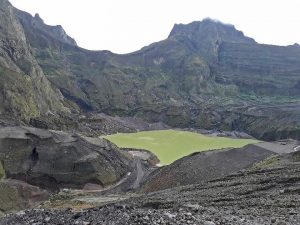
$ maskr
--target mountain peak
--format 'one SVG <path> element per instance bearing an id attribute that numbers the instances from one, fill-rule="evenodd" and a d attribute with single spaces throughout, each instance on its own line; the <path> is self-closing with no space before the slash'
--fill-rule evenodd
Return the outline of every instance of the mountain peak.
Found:
<path id="1" fill-rule="evenodd" d="M 42 20 L 39 14 L 37 12 L 34 17 L 35 19 L 39 19 Z"/>
<path id="2" fill-rule="evenodd" d="M 43 20 L 37 12 L 33 18 L 29 13 L 28 13 L 15 8 L 14 11 L 15 9 L 16 14 L 23 26 L 29 26 L 42 31 L 46 33 L 53 38 L 60 41 L 61 42 L 76 46 L 77 46 L 77 44 L 75 40 L 67 35 L 65 31 L 61 25 L 52 26 L 50 25 L 45 24 Z"/>
<path id="3" fill-rule="evenodd" d="M 175 24 L 169 36 L 174 38 L 179 37 L 186 37 L 193 41 L 202 41 L 210 39 L 221 42 L 223 41 L 227 42 L 240 43 L 256 43 L 254 39 L 247 37 L 240 31 L 236 29 L 233 25 L 229 24 L 222 23 L 221 21 L 209 18 L 206 18 L 201 21 L 195 21 L 191 23 L 187 24 Z"/>
<path id="4" fill-rule="evenodd" d="M 44 20 L 42 19 L 38 13 L 36 13 L 34 17 L 33 16 L 33 20 L 37 23 L 42 24 L 44 24 Z"/>

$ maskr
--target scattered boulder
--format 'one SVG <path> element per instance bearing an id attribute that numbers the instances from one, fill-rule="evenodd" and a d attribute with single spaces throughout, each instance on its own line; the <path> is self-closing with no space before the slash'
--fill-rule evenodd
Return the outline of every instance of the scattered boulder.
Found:
<path id="1" fill-rule="evenodd" d="M 150 151 L 148 150 L 142 149 L 126 148 L 122 148 L 122 150 L 124 150 L 131 154 L 132 155 L 142 159 L 145 163 L 151 167 L 155 166 L 160 163 L 160 161 L 156 155 Z"/>
<path id="2" fill-rule="evenodd" d="M 55 191 L 62 187 L 73 187 L 82 188 L 86 183 L 91 183 L 105 186 L 116 182 L 130 171 L 131 161 L 131 156 L 125 152 L 118 149 L 118 147 L 106 140 L 98 138 L 94 139 L 90 138 L 85 138 L 80 136 L 58 131 L 50 131 L 41 129 L 26 127 L 6 127 L 0 129 L 0 158 L 7 178 L 22 180 L 37 186 Z"/>
<path id="3" fill-rule="evenodd" d="M 204 225 L 216 225 L 216 224 L 210 221 L 206 221 L 205 220 Z"/>
<path id="4" fill-rule="evenodd" d="M 0 212 L 6 213 L 6 212 L 18 210 L 35 207 L 35 206 L 49 198 L 49 193 L 45 190 L 40 189 L 39 187 L 33 186 L 22 181 L 14 180 L 10 179 L 0 181 Z"/>

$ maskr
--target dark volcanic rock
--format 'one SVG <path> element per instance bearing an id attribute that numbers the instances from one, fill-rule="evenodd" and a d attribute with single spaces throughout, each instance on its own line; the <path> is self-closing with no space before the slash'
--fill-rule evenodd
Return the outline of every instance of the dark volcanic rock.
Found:
<path id="1" fill-rule="evenodd" d="M 13 8 L 7 0 L 1 0 L 0 3 L 0 84 L 0 114 L 16 117 L 23 120 L 27 120 L 31 117 L 39 116 L 41 114 L 46 114 L 50 112 L 54 113 L 60 111 L 67 111 L 67 109 L 62 106 L 62 96 L 60 92 L 51 86 L 48 80 L 45 76 L 42 70 L 32 53 L 31 47 L 28 43 L 23 27 L 16 16 Z"/>
<path id="2" fill-rule="evenodd" d="M 181 24 L 175 24 L 168 38 L 179 40 L 188 43 L 190 41 L 199 54 L 207 59 L 209 63 L 215 63 L 218 59 L 218 49 L 220 45 L 224 42 L 246 44 L 256 44 L 256 42 L 251 38 L 244 36 L 243 32 L 237 30 L 233 25 L 227 24 L 222 23 L 222 22 L 207 18 L 200 22 L 193 22 L 189 24 L 185 25 Z"/>
<path id="3" fill-rule="evenodd" d="M 170 189 L 129 199 L 117 204 L 111 204 L 99 208 L 95 208 L 74 212 L 70 210 L 30 210 L 18 215 L 12 214 L 7 216 L 0 220 L 1 225 L 10 225 L 34 223 L 43 223 L 56 225 L 61 224 L 87 224 L 94 225 L 98 224 L 109 225 L 113 224 L 120 225 L 143 224 L 171 224 L 222 225 L 226 224 L 237 225 L 268 225 L 272 224 L 279 225 L 283 224 L 290 225 L 295 225 L 299 224 L 300 218 L 300 204 L 299 197 L 300 177 L 299 156 L 300 152 L 286 154 L 279 157 L 276 164 L 271 165 L 258 169 L 253 169 L 201 184 Z"/>
<path id="4" fill-rule="evenodd" d="M 184 157 L 167 166 L 158 169 L 151 173 L 142 186 L 140 192 L 151 192 L 174 187 L 178 186 L 201 183 L 221 177 L 222 177 L 249 167 L 258 162 L 270 156 L 275 153 L 265 148 L 250 144 L 242 148 L 218 150 L 214 150 L 212 151 L 195 153 L 189 156 Z"/>
<path id="5" fill-rule="evenodd" d="M 130 153 L 130 154 L 139 158 L 142 160 L 151 167 L 156 166 L 160 161 L 158 157 L 155 154 L 148 150 L 142 149 L 124 148 L 121 149 Z"/>
<path id="6" fill-rule="evenodd" d="M 161 130 L 171 128 L 165 124 L 161 122 L 157 123 L 148 123 L 138 118 L 127 117 L 111 116 L 101 113 L 87 113 L 85 114 L 76 114 L 68 115 L 64 114 L 59 117 L 51 115 L 44 117 L 32 118 L 30 121 L 30 125 L 38 128 L 47 129 L 58 130 L 62 130 L 70 132 L 78 132 L 86 136 L 90 136 L 97 137 L 103 135 L 118 133 L 129 133 L 148 130 Z M 1 120 L 0 123 L 1 126 Z"/>
<path id="7" fill-rule="evenodd" d="M 29 183 L 48 189 L 56 190 L 60 187 L 82 187 L 87 183 L 93 183 L 105 186 L 116 182 L 130 170 L 130 156 L 108 141 L 101 139 L 88 138 L 57 131 L 49 131 L 40 129 L 25 127 L 7 127 L 0 129 L 0 158 L 7 178 L 11 178 L 23 180 Z"/>
<path id="8" fill-rule="evenodd" d="M 265 137 L 264 133 L 268 132 L 275 133 L 278 129 L 287 130 L 292 130 L 285 136 L 290 137 L 298 128 L 300 122 L 298 118 L 286 124 L 277 121 L 282 119 L 282 114 L 273 113 L 273 109 L 269 107 L 267 115 L 273 115 L 272 122 L 276 124 L 277 130 L 265 126 L 256 133 L 252 132 L 264 117 L 257 113 L 249 120 L 243 108 L 247 106 L 251 107 L 259 105 L 273 105 L 279 109 L 278 102 L 282 105 L 299 101 L 300 48 L 296 46 L 282 47 L 258 44 L 252 39 L 245 36 L 233 26 L 224 24 L 209 19 L 185 25 L 175 25 L 171 33 L 167 39 L 150 45 L 134 53 L 123 55 L 119 55 L 106 51 L 88 51 L 71 44 L 49 32 L 50 28 L 39 20 L 39 26 L 34 22 L 38 19 L 18 10 L 17 15 L 24 29 L 37 61 L 52 84 L 60 90 L 66 99 L 65 103 L 73 111 L 98 111 L 111 115 L 138 117 L 153 122 L 161 121 L 169 125 L 177 127 L 189 127 L 211 129 L 217 128 L 250 132 L 257 137 Z M 247 128 L 254 121 L 255 128 L 247 130 Z M 273 139 L 278 137 L 274 134 Z"/>
<path id="9" fill-rule="evenodd" d="M 108 51 L 88 51 L 77 46 L 75 41 L 67 35 L 61 26 L 48 26 L 37 14 L 34 18 L 29 14 L 13 8 L 6 0 L 1 0 L 0 67 L 0 115 L 11 115 L 27 122 L 37 117 L 41 118 L 53 114 L 57 116 L 61 112 L 101 112 L 111 116 L 138 117 L 151 122 L 163 122 L 171 126 L 244 131 L 256 137 L 270 140 L 285 137 L 299 138 L 300 119 L 295 116 L 292 122 L 289 115 L 276 112 L 290 103 L 299 105 L 300 63 L 300 48 L 296 45 L 284 47 L 258 44 L 233 26 L 209 19 L 184 25 L 175 25 L 168 38 L 145 47 L 133 53 L 122 55 L 114 54 Z M 247 109 L 263 105 L 268 114 L 262 115 L 253 110 L 254 115 L 249 118 Z M 260 125 L 265 119 L 265 115 L 271 116 L 273 126 Z M 295 107 L 294 114 L 299 114 L 299 107 Z"/>
<path id="10" fill-rule="evenodd" d="M 31 208 L 36 206 L 40 203 L 48 199 L 49 195 L 47 191 L 31 185 L 21 181 L 13 180 L 7 179 L 9 180 L 4 180 L 0 181 L 0 212 L 6 212 L 18 210 Z"/>
<path id="11" fill-rule="evenodd" d="M 39 14 L 35 14 L 35 16 L 33 17 L 28 13 L 21 11 L 15 8 L 14 10 L 20 19 L 21 23 L 30 23 L 31 26 L 33 26 L 41 32 L 45 33 L 53 38 L 58 40 L 64 43 L 72 45 L 77 46 L 76 41 L 72 38 L 67 35 L 64 29 L 60 25 L 54 26 L 46 25 L 42 19 L 40 18 Z"/>
<path id="12" fill-rule="evenodd" d="M 170 224 L 174 225 L 191 224 L 202 225 L 201 221 L 188 211 L 184 210 L 179 212 L 175 210 L 167 210 L 165 211 L 153 209 L 142 209 L 133 207 L 129 207 L 125 205 L 118 205 L 114 206 L 107 206 L 77 213 L 74 213 L 68 210 L 64 210 L 60 211 L 56 210 L 43 210 L 25 211 L 24 214 L 13 217 L 7 217 L 0 220 L 0 225 L 24 225 L 30 223 L 37 223 L 35 224 L 43 223 L 57 225 L 62 223 L 68 225 L 78 224 L 81 225 L 94 225 L 98 224 L 105 225 L 125 225 L 142 224 L 146 225 L 151 224 Z"/>
<path id="13" fill-rule="evenodd" d="M 290 104 L 266 105 L 261 105 L 255 106 L 255 105 L 234 109 L 234 108 L 227 112 L 226 123 L 230 125 L 231 129 L 243 130 L 259 139 L 268 141 L 286 139 L 290 138 L 298 140 L 300 139 L 300 103 L 292 103 Z"/>
<path id="14" fill-rule="evenodd" d="M 290 225 L 299 224 L 300 218 L 300 199 L 299 195 L 300 179 L 300 151 L 298 151 L 267 159 L 261 162 L 259 167 L 251 168 L 235 174 L 200 184 L 170 189 L 142 196 L 141 197 L 129 200 L 135 207 L 166 208 L 185 208 L 198 215 L 203 219 L 210 220 L 217 224 L 268 224 L 272 223 L 279 224 L 283 222 Z"/>

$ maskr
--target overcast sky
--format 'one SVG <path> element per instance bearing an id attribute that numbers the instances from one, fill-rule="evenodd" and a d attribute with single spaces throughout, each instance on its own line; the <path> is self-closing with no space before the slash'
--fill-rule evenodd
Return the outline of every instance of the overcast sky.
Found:
<path id="1" fill-rule="evenodd" d="M 246 35 L 254 38 L 257 42 L 262 43 L 281 45 L 288 45 L 296 43 L 300 43 L 300 0 L 10 0 L 15 7 L 28 12 L 32 14 L 39 13 L 41 17 L 47 24 L 54 25 L 59 24 L 63 26 L 68 34 L 76 40 L 79 46 L 92 50 L 110 50 L 116 53 L 126 53 L 134 51 L 153 42 L 159 41 L 165 39 L 168 35 L 175 23 L 189 23 L 193 21 L 199 21 L 207 17 L 220 20 L 225 23 L 229 23 L 235 25 L 237 29 L 242 30 Z"/>

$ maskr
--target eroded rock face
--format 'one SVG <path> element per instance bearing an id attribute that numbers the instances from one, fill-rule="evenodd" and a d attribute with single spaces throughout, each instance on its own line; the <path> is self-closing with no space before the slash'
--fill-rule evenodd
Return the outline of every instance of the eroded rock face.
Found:
<path id="1" fill-rule="evenodd" d="M 49 131 L 40 129 L 25 127 L 8 127 L 0 129 L 0 158 L 7 178 L 12 178 L 25 181 L 31 184 L 44 188 L 52 190 L 56 190 L 61 187 L 82 187 L 87 183 L 99 184 L 105 186 L 113 183 L 117 181 L 130 170 L 130 157 L 121 151 L 114 145 L 108 141 L 101 139 L 84 138 L 77 135 L 71 135 L 67 133 L 55 131 Z"/>
<path id="2" fill-rule="evenodd" d="M 59 25 L 55 26 L 46 25 L 40 16 L 37 14 L 33 17 L 28 13 L 21 11 L 17 9 L 13 9 L 19 18 L 21 22 L 26 23 L 31 23 L 29 24 L 42 32 L 43 32 L 55 39 L 67 44 L 77 46 L 76 41 L 72 38 L 68 36 L 62 26 Z"/>
<path id="3" fill-rule="evenodd" d="M 0 212 L 4 212 L 3 213 L 16 210 L 20 210 L 26 208 L 30 208 L 35 207 L 35 206 L 43 201 L 47 200 L 49 197 L 49 193 L 45 190 L 43 190 L 38 187 L 30 185 L 22 181 L 20 181 L 8 179 L 9 180 L 4 180 L 0 181 Z"/>
<path id="4" fill-rule="evenodd" d="M 107 51 L 90 51 L 79 48 L 57 28 L 44 24 L 38 16 L 34 17 L 26 13 L 16 10 L 16 14 L 23 27 L 27 39 L 33 51 L 33 55 L 52 84 L 60 90 L 72 111 L 100 111 L 109 115 L 130 116 L 138 117 L 151 122 L 163 122 L 171 126 L 184 128 L 188 127 L 208 129 L 235 130 L 245 131 L 258 138 L 266 140 L 277 140 L 279 136 L 283 138 L 299 138 L 299 118 L 295 117 L 294 121 L 286 123 L 291 117 L 286 114 L 273 113 L 293 101 L 298 102 L 300 94 L 299 89 L 300 54 L 299 47 L 295 46 L 280 47 L 259 44 L 236 29 L 231 25 L 227 25 L 209 19 L 184 25 L 175 25 L 168 38 L 162 41 L 149 45 L 134 53 L 123 55 L 117 55 Z M 261 115 L 256 111 L 249 119 L 248 110 L 267 103 L 267 114 Z M 261 122 L 266 120 L 265 115 L 271 116 L 272 126 L 267 126 L 269 122 L 260 127 Z M 271 109 L 270 104 L 278 108 Z"/>
<path id="5" fill-rule="evenodd" d="M 16 17 L 12 5 L 6 0 L 1 0 L 0 3 L 0 84 L 0 114 L 13 116 L 27 121 L 29 118 L 45 114 L 49 111 L 55 112 L 62 111 L 67 111 L 62 104 L 63 97 L 59 91 L 52 88 L 49 82 L 35 58 L 32 54 L 32 50 L 28 42 L 22 26 Z"/>
<path id="6" fill-rule="evenodd" d="M 299 79 L 300 51 L 297 45 L 284 47 L 264 45 L 259 44 L 230 25 L 226 25 L 209 19 L 184 25 L 175 25 L 168 38 L 162 41 L 149 45 L 134 53 L 123 55 L 114 54 L 108 51 L 89 51 L 78 47 L 73 39 L 67 35 L 61 26 L 48 26 L 37 14 L 34 18 L 29 14 L 13 8 L 7 0 L 0 0 L 0 115 L 10 115 L 23 121 L 50 115 L 58 116 L 62 112 L 98 111 L 111 115 L 138 117 L 151 122 L 162 122 L 175 127 L 188 127 L 208 129 L 239 130 L 249 133 L 257 138 L 272 140 L 283 138 L 299 138 L 299 118 L 276 112 L 292 102 L 296 102 L 296 114 L 299 114 L 300 83 Z M 267 103 L 267 115 L 271 116 L 272 126 L 268 126 L 269 122 L 261 123 L 267 119 L 256 110 L 247 111 Z M 276 109 L 270 109 L 271 104 Z M 295 118 L 291 122 L 289 118 Z"/>

